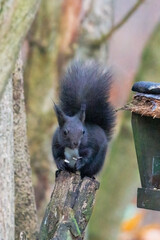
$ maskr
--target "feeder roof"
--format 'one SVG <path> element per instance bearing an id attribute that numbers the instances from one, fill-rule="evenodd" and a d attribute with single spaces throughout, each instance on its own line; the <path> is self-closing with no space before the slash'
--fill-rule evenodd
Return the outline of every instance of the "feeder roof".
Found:
<path id="1" fill-rule="evenodd" d="M 139 82 L 137 82 L 133 85 L 132 90 L 132 91 L 141 93 L 150 94 L 160 94 L 160 83 L 149 82 L 141 81 Z"/>

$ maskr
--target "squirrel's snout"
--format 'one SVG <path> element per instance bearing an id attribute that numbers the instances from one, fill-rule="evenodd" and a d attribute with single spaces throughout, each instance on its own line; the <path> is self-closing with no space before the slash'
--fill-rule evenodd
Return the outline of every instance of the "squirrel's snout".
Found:
<path id="1" fill-rule="evenodd" d="M 73 141 L 71 145 L 72 149 L 73 149 L 78 147 L 79 145 L 79 143 L 75 141 L 74 142 Z"/>
<path id="2" fill-rule="evenodd" d="M 73 146 L 76 147 L 78 146 L 78 142 L 73 142 Z"/>

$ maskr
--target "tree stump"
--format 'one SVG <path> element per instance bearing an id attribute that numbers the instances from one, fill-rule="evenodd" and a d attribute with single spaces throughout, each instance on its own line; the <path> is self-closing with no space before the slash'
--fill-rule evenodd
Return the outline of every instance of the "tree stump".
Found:
<path id="1" fill-rule="evenodd" d="M 99 182 L 93 179 L 86 177 L 81 179 L 80 175 L 63 171 L 57 171 L 55 184 L 54 189 L 51 196 L 51 199 L 47 207 L 41 226 L 39 237 L 40 240 L 50 240 L 48 239 L 57 240 L 69 240 L 76 239 L 80 240 L 84 238 L 85 229 L 89 221 L 94 206 L 96 190 L 99 188 Z"/>

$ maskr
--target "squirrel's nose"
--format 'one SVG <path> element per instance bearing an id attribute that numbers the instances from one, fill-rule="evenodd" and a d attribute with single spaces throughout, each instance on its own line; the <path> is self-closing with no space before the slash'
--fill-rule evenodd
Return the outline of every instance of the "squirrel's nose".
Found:
<path id="1" fill-rule="evenodd" d="M 77 147 L 78 146 L 78 142 L 73 142 L 74 147 Z"/>

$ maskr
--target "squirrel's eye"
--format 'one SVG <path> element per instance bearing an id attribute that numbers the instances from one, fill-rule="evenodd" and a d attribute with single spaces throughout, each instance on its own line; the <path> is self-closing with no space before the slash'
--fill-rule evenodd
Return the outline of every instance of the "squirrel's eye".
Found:
<path id="1" fill-rule="evenodd" d="M 68 132 L 67 130 L 64 130 L 64 135 L 66 136 Z"/>
<path id="2" fill-rule="evenodd" d="M 85 134 L 85 130 L 83 130 L 82 134 L 83 132 L 83 136 Z"/>

